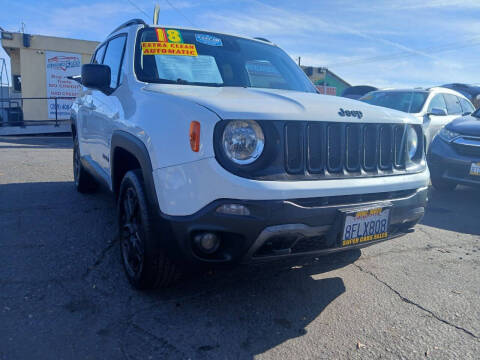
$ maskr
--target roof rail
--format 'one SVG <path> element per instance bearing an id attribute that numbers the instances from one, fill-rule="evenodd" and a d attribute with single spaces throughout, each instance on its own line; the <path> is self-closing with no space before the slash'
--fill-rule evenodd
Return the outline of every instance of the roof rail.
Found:
<path id="1" fill-rule="evenodd" d="M 117 27 L 117 28 L 110 33 L 111 34 L 123 28 L 136 24 L 141 25 L 145 25 L 143 26 L 148 27 L 148 25 L 144 20 L 140 19 L 136 18 L 138 19 L 133 19 L 126 22 Z"/>
<path id="2" fill-rule="evenodd" d="M 267 42 L 270 43 L 272 42 L 267 39 L 262 37 L 254 37 L 254 39 Z"/>

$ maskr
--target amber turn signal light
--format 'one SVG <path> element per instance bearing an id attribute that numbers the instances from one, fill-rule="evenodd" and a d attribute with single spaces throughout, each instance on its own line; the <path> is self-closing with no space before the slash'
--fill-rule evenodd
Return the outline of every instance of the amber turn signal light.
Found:
<path id="1" fill-rule="evenodd" d="M 200 143 L 200 123 L 197 121 L 192 121 L 190 125 L 190 143 L 192 151 L 197 152 L 199 151 Z"/>

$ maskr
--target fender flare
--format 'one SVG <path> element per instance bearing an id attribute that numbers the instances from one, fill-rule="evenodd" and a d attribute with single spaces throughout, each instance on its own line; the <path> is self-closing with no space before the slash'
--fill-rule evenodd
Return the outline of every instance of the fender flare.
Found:
<path id="1" fill-rule="evenodd" d="M 138 161 L 140 165 L 143 177 L 146 193 L 147 191 L 147 200 L 153 211 L 159 213 L 160 211 L 153 178 L 153 171 L 149 153 L 144 143 L 137 137 L 127 132 L 119 130 L 113 132 L 111 140 L 110 155 L 112 190 L 114 193 L 120 186 L 121 179 L 115 179 L 115 150 L 120 148 L 132 154 Z"/>

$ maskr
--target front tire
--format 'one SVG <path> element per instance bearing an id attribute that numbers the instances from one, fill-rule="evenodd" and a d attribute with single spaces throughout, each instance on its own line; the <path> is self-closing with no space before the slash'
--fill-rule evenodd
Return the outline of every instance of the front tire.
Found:
<path id="1" fill-rule="evenodd" d="M 170 261 L 161 247 L 159 235 L 155 232 L 154 217 L 146 199 L 142 174 L 140 170 L 127 171 L 122 181 L 120 187 L 117 211 L 122 262 L 128 279 L 133 286 L 138 289 L 149 289 L 167 287 L 180 278 L 180 269 Z"/>
<path id="2" fill-rule="evenodd" d="M 431 177 L 431 181 L 434 188 L 439 191 L 454 191 L 457 185 L 456 183 L 441 178 Z"/>
<path id="3" fill-rule="evenodd" d="M 74 182 L 76 190 L 81 193 L 90 193 L 95 191 L 97 187 L 97 184 L 94 178 L 86 170 L 83 166 L 80 159 L 80 155 L 78 139 L 76 135 L 74 135 L 73 158 L 73 164 Z"/>

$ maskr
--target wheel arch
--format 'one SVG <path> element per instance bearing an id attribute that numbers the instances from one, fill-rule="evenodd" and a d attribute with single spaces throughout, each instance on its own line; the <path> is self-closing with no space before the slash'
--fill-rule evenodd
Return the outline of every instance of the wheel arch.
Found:
<path id="1" fill-rule="evenodd" d="M 112 190 L 117 197 L 123 176 L 128 171 L 138 167 L 141 171 L 149 205 L 154 206 L 153 209 L 158 209 L 158 204 L 153 177 L 153 172 L 150 157 L 147 149 L 144 143 L 138 138 L 131 134 L 124 131 L 117 130 L 113 133 L 111 141 L 111 152 L 110 157 L 111 171 Z M 119 156 L 121 156 L 123 161 L 121 163 Z"/>

